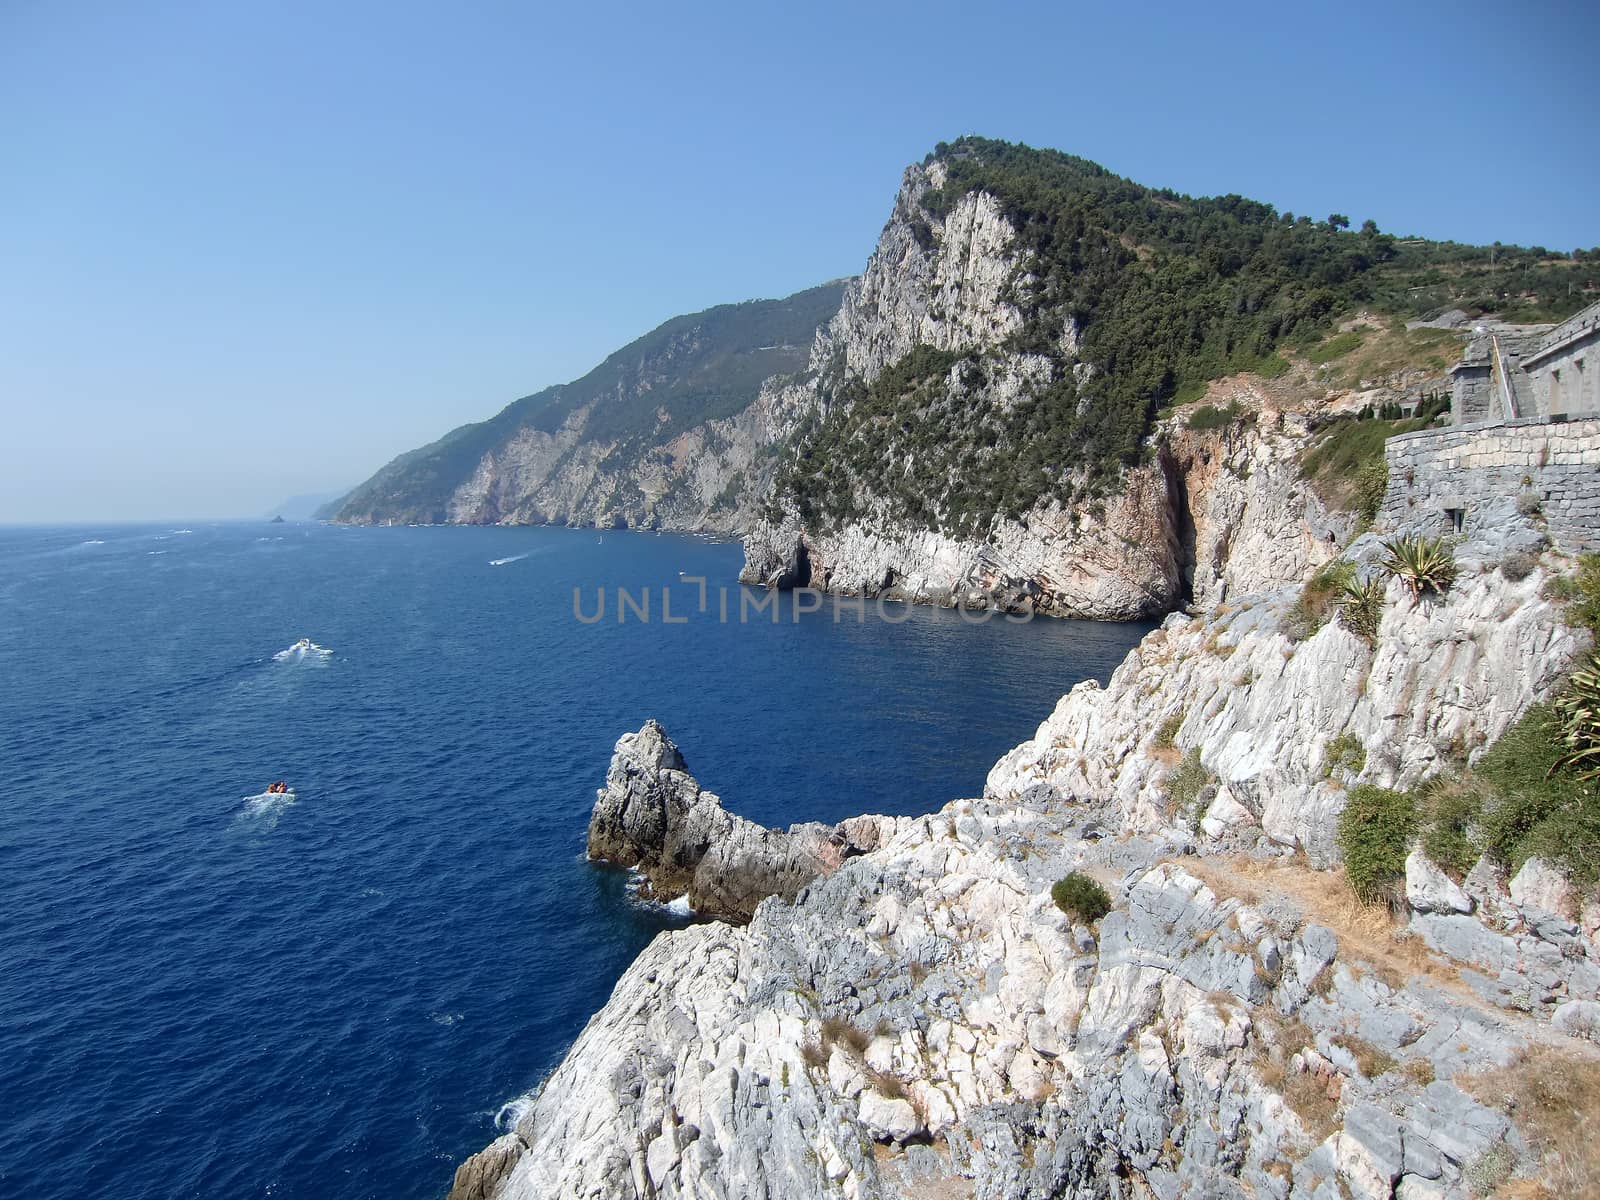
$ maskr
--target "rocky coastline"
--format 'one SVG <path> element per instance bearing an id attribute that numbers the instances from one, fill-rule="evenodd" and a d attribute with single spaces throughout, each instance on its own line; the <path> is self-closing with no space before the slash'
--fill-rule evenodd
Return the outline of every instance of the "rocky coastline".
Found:
<path id="1" fill-rule="evenodd" d="M 695 783 L 677 749 L 654 722 L 620 739 L 589 830 L 591 854 L 642 869 L 652 890 L 733 917 L 659 935 L 627 972 L 512 1129 L 459 1168 L 451 1200 L 581 1197 L 1160 1197 L 1462 1198 L 1491 1194 L 1504 1182 L 1587 1178 L 1531 1117 L 1530 1079 L 1559 1078 L 1580 1090 L 1600 1061 L 1600 898 L 1578 892 L 1536 857 L 1509 878 L 1486 858 L 1458 882 L 1413 848 L 1397 917 L 1354 903 L 1334 864 L 1337 815 L 1357 782 L 1408 787 L 1453 755 L 1474 755 L 1550 689 L 1588 635 L 1567 625 L 1546 584 L 1567 562 L 1548 548 L 1530 573 L 1513 580 L 1499 564 L 1541 535 L 1512 509 L 1458 546 L 1459 581 L 1445 594 L 1414 603 L 1394 581 L 1371 645 L 1334 622 L 1298 637 L 1287 618 L 1296 587 L 1265 588 L 1218 603 L 1199 617 L 1171 616 L 1101 687 L 1083 684 L 991 772 L 985 792 L 929 815 L 770 831 L 738 820 Z M 1101 882 L 1112 911 L 1088 922 L 1052 903 L 1051 883 L 1074 871 Z M 1198 763 L 1206 781 L 1184 806 L 1172 800 L 1184 762 Z M 1339 769 L 1325 761 L 1336 734 L 1364 749 Z M 1373 538 L 1345 551 L 1358 566 L 1373 558 Z"/>

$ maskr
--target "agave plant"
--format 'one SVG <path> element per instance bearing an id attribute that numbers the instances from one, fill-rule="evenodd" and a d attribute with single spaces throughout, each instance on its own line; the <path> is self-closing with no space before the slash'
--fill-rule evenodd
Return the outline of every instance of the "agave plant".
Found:
<path id="1" fill-rule="evenodd" d="M 1589 780 L 1600 778 L 1600 655 L 1591 654 L 1585 667 L 1572 673 L 1568 690 L 1555 704 L 1561 722 L 1563 751 L 1556 764 L 1557 768 L 1570 767 L 1578 770 L 1580 779 Z"/>
<path id="2" fill-rule="evenodd" d="M 1370 643 L 1375 640 L 1381 619 L 1384 600 L 1384 585 L 1375 577 L 1365 581 L 1355 578 L 1346 581 L 1341 591 L 1339 603 L 1339 616 L 1341 624 L 1347 629 Z"/>
<path id="3" fill-rule="evenodd" d="M 1414 603 L 1426 592 L 1441 592 L 1455 580 L 1457 570 L 1453 555 L 1444 538 L 1400 537 L 1383 543 L 1387 556 L 1381 565 L 1388 574 L 1402 579 L 1410 592 Z"/>

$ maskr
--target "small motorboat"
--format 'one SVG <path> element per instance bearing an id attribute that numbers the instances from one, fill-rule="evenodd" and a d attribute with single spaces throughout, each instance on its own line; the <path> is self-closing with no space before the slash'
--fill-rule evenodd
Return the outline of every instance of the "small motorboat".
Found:
<path id="1" fill-rule="evenodd" d="M 262 794 L 267 795 L 285 795 L 292 794 L 292 790 L 286 781 L 281 780 L 270 784 L 265 788 Z"/>

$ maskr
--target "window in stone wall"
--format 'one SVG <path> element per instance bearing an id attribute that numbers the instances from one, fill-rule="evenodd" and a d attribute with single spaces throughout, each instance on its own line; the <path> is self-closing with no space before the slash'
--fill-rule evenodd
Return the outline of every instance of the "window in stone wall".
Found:
<path id="1" fill-rule="evenodd" d="M 1446 531 L 1452 533 L 1458 533 L 1462 531 L 1464 526 L 1465 510 L 1461 508 L 1446 508 L 1444 512 Z"/>
<path id="2" fill-rule="evenodd" d="M 1565 412 L 1562 401 L 1562 387 L 1561 372 L 1559 368 L 1552 368 L 1550 376 L 1549 403 L 1548 411 L 1551 415 Z"/>

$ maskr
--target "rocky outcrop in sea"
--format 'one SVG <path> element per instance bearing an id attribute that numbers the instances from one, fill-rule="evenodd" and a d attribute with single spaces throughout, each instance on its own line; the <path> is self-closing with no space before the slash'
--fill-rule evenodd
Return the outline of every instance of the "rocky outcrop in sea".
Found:
<path id="1" fill-rule="evenodd" d="M 720 797 L 699 787 L 676 745 L 653 719 L 636 732 L 625 734 L 617 742 L 604 787 L 598 793 L 588 829 L 587 852 L 590 859 L 636 869 L 643 878 L 645 896 L 666 903 L 683 899 L 696 914 L 748 921 L 761 901 L 772 895 L 790 902 L 807 883 L 838 868 L 846 858 L 875 849 L 893 820 L 864 816 L 830 827 L 813 822 L 794 825 L 787 830 L 769 829 L 724 810 Z"/>

